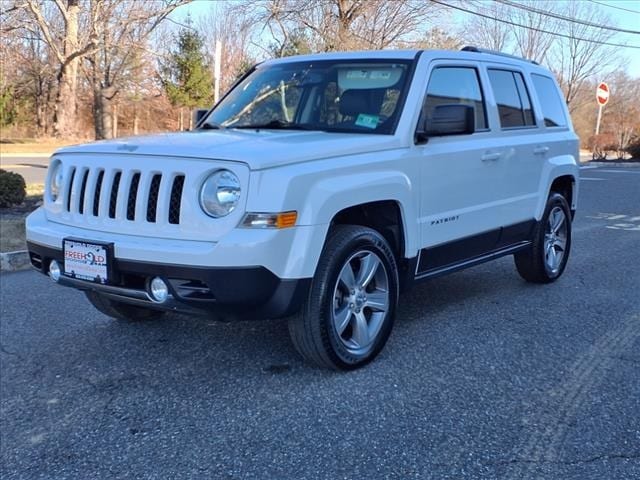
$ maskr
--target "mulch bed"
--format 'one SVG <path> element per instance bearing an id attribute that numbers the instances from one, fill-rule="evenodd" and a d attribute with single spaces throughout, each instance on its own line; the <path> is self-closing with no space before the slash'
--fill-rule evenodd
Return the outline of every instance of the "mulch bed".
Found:
<path id="1" fill-rule="evenodd" d="M 6 208 L 0 208 L 0 218 L 24 218 L 30 213 L 41 205 L 43 200 L 41 196 L 29 196 L 25 198 L 23 203 L 17 206 Z"/>

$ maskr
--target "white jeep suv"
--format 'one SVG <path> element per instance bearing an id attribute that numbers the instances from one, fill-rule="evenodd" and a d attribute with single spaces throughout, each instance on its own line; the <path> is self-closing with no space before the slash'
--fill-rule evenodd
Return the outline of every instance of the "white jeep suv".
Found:
<path id="1" fill-rule="evenodd" d="M 27 219 L 28 248 L 33 266 L 60 284 L 83 290 L 91 303 L 103 313 L 122 320 L 154 320 L 168 311 L 215 312 L 236 317 L 289 317 L 290 334 L 298 351 L 311 363 L 337 369 L 354 369 L 370 361 L 381 351 L 391 331 L 400 292 L 416 282 L 513 253 L 518 272 L 529 282 L 554 282 L 564 271 L 571 246 L 571 227 L 578 191 L 578 144 L 563 97 L 551 73 L 533 62 L 468 46 L 461 51 L 390 51 L 320 54 L 267 61 L 251 69 L 191 131 L 120 139 L 64 148 L 53 154 L 46 183 L 44 205 Z"/>

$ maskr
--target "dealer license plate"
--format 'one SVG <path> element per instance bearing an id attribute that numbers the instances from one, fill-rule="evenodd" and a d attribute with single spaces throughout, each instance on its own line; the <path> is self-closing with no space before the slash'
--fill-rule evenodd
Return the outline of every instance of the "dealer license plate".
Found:
<path id="1" fill-rule="evenodd" d="M 109 253 L 107 245 L 103 245 L 69 239 L 65 239 L 63 243 L 64 253 L 64 274 L 75 278 L 105 284 L 109 281 Z"/>

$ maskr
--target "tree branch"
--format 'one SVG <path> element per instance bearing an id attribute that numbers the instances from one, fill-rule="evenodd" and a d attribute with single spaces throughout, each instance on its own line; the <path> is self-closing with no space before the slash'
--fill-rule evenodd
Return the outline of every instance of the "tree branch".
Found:
<path id="1" fill-rule="evenodd" d="M 26 0 L 29 9 L 35 17 L 37 23 L 45 38 L 46 42 L 49 46 L 60 63 L 64 63 L 64 57 L 58 48 L 52 36 L 46 21 L 43 16 L 38 6 L 34 0 Z"/>

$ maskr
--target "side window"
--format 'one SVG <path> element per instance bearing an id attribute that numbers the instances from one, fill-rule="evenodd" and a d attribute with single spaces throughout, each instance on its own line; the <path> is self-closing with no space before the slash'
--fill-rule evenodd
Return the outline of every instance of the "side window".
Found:
<path id="1" fill-rule="evenodd" d="M 560 95 L 554 81 L 550 78 L 539 74 L 532 74 L 533 84 L 542 108 L 542 113 L 544 118 L 545 126 L 549 127 L 560 126 L 566 126 L 567 124 L 565 113 L 562 104 L 563 100 Z"/>
<path id="2" fill-rule="evenodd" d="M 437 67 L 432 71 L 427 90 L 427 96 L 422 115 L 431 116 L 435 106 L 447 104 L 462 104 L 474 107 L 475 115 L 475 130 L 482 130 L 487 128 L 485 105 L 476 68 L 470 67 Z"/>
<path id="3" fill-rule="evenodd" d="M 495 69 L 489 69 L 488 74 L 498 108 L 501 127 L 505 128 L 535 126 L 535 121 L 528 92 L 522 76 L 519 72 Z"/>

